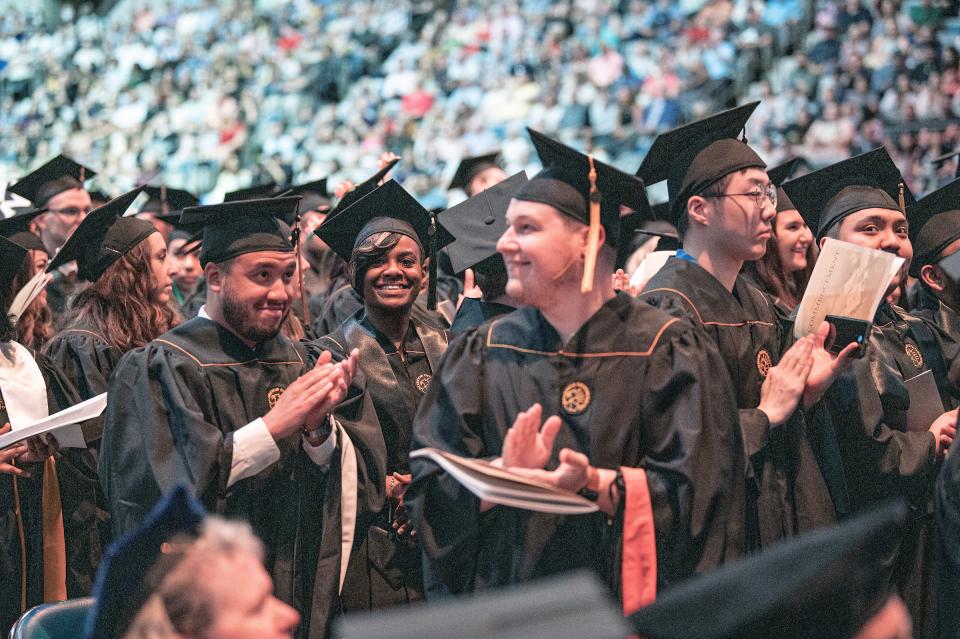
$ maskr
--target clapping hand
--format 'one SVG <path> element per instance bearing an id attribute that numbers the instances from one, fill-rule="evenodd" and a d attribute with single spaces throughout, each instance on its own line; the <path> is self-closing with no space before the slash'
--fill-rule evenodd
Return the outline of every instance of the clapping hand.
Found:
<path id="1" fill-rule="evenodd" d="M 549 461 L 552 453 L 554 442 L 562 424 L 559 416 L 552 416 L 542 423 L 542 407 L 538 402 L 527 410 L 520 413 L 504 439 L 501 459 L 504 467 L 514 467 L 542 469 Z"/>
<path id="2" fill-rule="evenodd" d="M 464 286 L 463 293 L 458 298 L 457 305 L 457 309 L 459 309 L 464 299 L 468 298 L 475 299 L 483 299 L 483 291 L 475 283 L 475 277 L 473 269 L 465 269 L 464 278 Z"/>
<path id="3" fill-rule="evenodd" d="M 851 342 L 836 356 L 823 347 L 830 332 L 830 324 L 824 320 L 813 335 L 812 365 L 804 391 L 804 408 L 809 408 L 817 402 L 840 374 L 849 366 L 855 353 L 860 347 L 857 343 Z"/>

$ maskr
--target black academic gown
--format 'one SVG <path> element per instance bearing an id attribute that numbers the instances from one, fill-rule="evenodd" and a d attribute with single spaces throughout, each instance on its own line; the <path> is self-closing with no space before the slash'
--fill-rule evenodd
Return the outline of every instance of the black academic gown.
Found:
<path id="1" fill-rule="evenodd" d="M 44 467 L 38 463 L 24 466 L 33 476 L 25 479 L 0 473 L 0 595 L 0 635 L 5 636 L 13 622 L 27 609 L 43 602 L 42 482 Z M 65 449 L 57 459 L 56 466 L 62 506 L 67 566 L 66 583 L 68 597 L 79 597 L 89 594 L 92 578 L 100 559 L 98 543 L 94 549 L 77 529 L 76 519 L 85 512 L 83 504 L 92 503 L 97 479 L 86 474 L 89 463 L 81 450 Z M 48 411 L 52 414 L 75 404 L 80 400 L 69 382 L 43 355 L 33 354 L 46 384 Z M 9 421 L 0 388 L 0 426 Z"/>
<path id="2" fill-rule="evenodd" d="M 298 636 L 314 638 L 328 636 L 330 620 L 337 611 L 341 546 L 341 450 L 336 451 L 326 472 L 311 461 L 303 450 L 299 433 L 279 442 L 281 460 L 257 474 L 229 486 L 234 431 L 267 413 L 286 387 L 306 371 L 306 353 L 282 335 L 251 349 L 219 324 L 199 317 L 178 326 L 146 346 L 126 353 L 111 377 L 99 471 L 111 509 L 114 533 L 121 534 L 139 525 L 157 499 L 180 483 L 190 484 L 209 512 L 248 520 L 267 548 L 266 566 L 273 576 L 277 595 L 297 608 L 303 617 Z M 338 420 L 351 438 L 357 455 L 358 513 L 381 510 L 383 500 L 382 436 L 368 428 L 365 412 L 374 410 L 365 397 L 354 389 L 338 409 Z"/>
<path id="3" fill-rule="evenodd" d="M 313 334 L 320 336 L 332 334 L 344 322 L 363 308 L 363 300 L 349 283 L 345 283 L 331 293 L 324 303 L 323 311 L 315 319 L 313 325 Z M 414 304 L 411 317 L 420 323 L 438 328 L 446 328 L 448 324 L 440 313 L 428 309 L 426 303 L 426 291 L 423 291 L 418 297 Z"/>
<path id="4" fill-rule="evenodd" d="M 942 302 L 935 296 L 918 284 L 918 298 L 916 307 L 912 309 L 911 314 L 934 324 L 943 332 L 947 334 L 953 341 L 960 342 L 960 314 Z"/>
<path id="5" fill-rule="evenodd" d="M 54 327 L 58 330 L 64 327 L 67 309 L 73 296 L 87 286 L 86 282 L 69 278 L 60 271 L 56 270 L 50 283 L 46 286 L 47 303 L 53 315 Z"/>
<path id="6" fill-rule="evenodd" d="M 447 346 L 447 332 L 411 320 L 402 353 L 372 325 L 361 310 L 345 322 L 333 333 L 317 340 L 312 348 L 332 351 L 337 360 L 346 357 L 354 347 L 359 350 L 359 366 L 366 380 L 365 388 L 374 403 L 378 425 L 384 436 L 386 473 L 410 474 L 409 455 L 414 415 Z M 345 612 L 376 609 L 423 599 L 423 589 L 419 547 L 416 542 L 397 539 L 392 530 L 393 504 L 388 505 L 368 524 L 366 537 L 358 534 L 342 597 Z"/>
<path id="7" fill-rule="evenodd" d="M 940 535 L 940 556 L 938 568 L 939 578 L 939 593 L 938 606 L 940 618 L 941 635 L 943 639 L 960 639 L 960 608 L 957 604 L 960 599 L 960 546 L 957 542 L 960 537 L 960 454 L 951 454 L 945 461 L 939 474 L 937 485 L 937 525 Z"/>
<path id="8" fill-rule="evenodd" d="M 567 447 L 586 453 L 594 467 L 641 467 L 646 470 L 655 528 L 658 588 L 663 588 L 688 575 L 711 569 L 724 561 L 728 545 L 724 521 L 743 508 L 731 502 L 736 492 L 732 460 L 740 454 L 730 382 L 714 373 L 723 365 L 715 348 L 687 324 L 620 293 L 603 305 L 566 344 L 538 311 L 524 307 L 459 336 L 451 342 L 416 417 L 412 448 L 433 447 L 469 457 L 492 458 L 500 455 L 503 438 L 521 411 L 540 401 L 544 416 L 559 415 L 563 421 L 548 468 L 556 468 L 560 449 Z M 434 464 L 422 459 L 412 459 L 413 482 L 405 494 L 425 556 L 425 584 L 431 597 L 517 583 L 573 569 L 591 569 L 619 590 L 620 578 L 618 560 L 620 517 L 611 526 L 605 515 L 558 516 L 498 506 L 481 514 L 479 500 Z"/>
<path id="9" fill-rule="evenodd" d="M 897 587 L 913 615 L 915 637 L 936 637 L 936 559 L 937 531 L 933 523 L 934 485 L 938 468 L 935 452 L 935 439 L 929 431 L 911 432 L 906 427 L 910 396 L 904 381 L 928 370 L 933 371 L 944 407 L 948 410 L 955 407 L 956 372 L 949 364 L 955 361 L 955 345 L 932 325 L 884 302 L 877 311 L 865 356 L 843 373 L 827 392 L 826 399 L 836 428 L 853 511 L 857 512 L 894 497 L 904 497 L 910 504 L 913 515 L 911 525 L 894 556 L 887 558 L 890 579 Z"/>
<path id="10" fill-rule="evenodd" d="M 98 327 L 89 324 L 77 324 L 58 333 L 45 348 L 45 354 L 70 382 L 77 392 L 81 402 L 106 392 L 110 375 L 122 356 L 122 351 L 108 343 Z M 86 588 L 77 596 L 84 596 L 90 594 L 102 553 L 110 542 L 111 536 L 108 505 L 99 484 L 97 468 L 104 419 L 100 416 L 84 424 L 83 430 L 88 446 L 80 460 L 85 484 L 89 486 L 90 498 L 79 503 L 69 522 L 71 533 L 66 537 L 73 543 L 83 543 L 86 549 L 78 549 L 79 556 L 89 556 L 91 560 L 85 570 L 84 581 Z M 71 455 L 81 455 L 80 451 L 70 450 Z"/>
<path id="11" fill-rule="evenodd" d="M 771 430 L 767 416 L 758 409 L 761 385 L 769 367 L 776 365 L 788 341 L 773 298 L 750 285 L 742 276 L 738 277 L 732 294 L 711 274 L 694 262 L 671 257 L 665 265 L 648 283 L 640 299 L 670 314 L 687 318 L 702 329 L 718 347 L 734 387 L 742 434 L 751 463 L 745 470 L 748 509 L 745 514 L 745 551 L 769 545 L 799 532 L 834 523 L 836 516 L 831 495 L 808 436 L 812 429 L 799 411 L 780 427 Z M 825 447 L 836 457 L 835 438 L 820 415 L 815 422 L 818 429 L 827 430 Z M 840 470 L 833 466 L 830 473 L 836 475 Z"/>
<path id="12" fill-rule="evenodd" d="M 199 312 L 206 302 L 206 298 L 207 292 L 205 279 L 201 278 L 198 284 L 196 291 L 185 299 L 180 305 L 180 313 L 184 320 L 193 319 Z"/>
<path id="13" fill-rule="evenodd" d="M 459 307 L 450 328 L 450 332 L 458 334 L 479 326 L 485 322 L 513 311 L 514 307 L 504 304 L 473 298 L 464 298 Z"/>

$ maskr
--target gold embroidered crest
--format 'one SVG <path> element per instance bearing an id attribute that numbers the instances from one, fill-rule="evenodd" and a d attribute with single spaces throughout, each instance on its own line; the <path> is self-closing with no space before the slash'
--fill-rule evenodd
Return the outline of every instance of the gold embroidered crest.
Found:
<path id="1" fill-rule="evenodd" d="M 269 390 L 267 394 L 268 406 L 272 409 L 276 404 L 283 393 L 285 389 L 282 387 L 274 387 Z"/>
<path id="2" fill-rule="evenodd" d="M 420 393 L 425 393 L 431 381 L 432 377 L 430 374 L 423 373 L 425 374 L 418 375 L 415 381 L 416 387 Z"/>
<path id="3" fill-rule="evenodd" d="M 758 371 L 762 377 L 766 377 L 772 365 L 772 360 L 769 354 L 765 349 L 761 349 L 757 354 L 756 361 Z"/>
<path id="4" fill-rule="evenodd" d="M 565 412 L 572 415 L 576 415 L 582 413 L 589 407 L 591 400 L 591 393 L 589 387 L 584 383 L 579 381 L 570 383 L 564 388 L 561 398 L 561 404 Z"/>
<path id="5" fill-rule="evenodd" d="M 907 343 L 905 347 L 906 352 L 914 366 L 918 368 L 922 368 L 924 364 L 924 360 L 920 351 L 917 347 L 912 344 Z"/>

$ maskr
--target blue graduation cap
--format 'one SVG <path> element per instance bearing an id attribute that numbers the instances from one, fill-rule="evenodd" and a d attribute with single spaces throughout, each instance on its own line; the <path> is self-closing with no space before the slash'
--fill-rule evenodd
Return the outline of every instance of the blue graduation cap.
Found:
<path id="1" fill-rule="evenodd" d="M 196 535 L 205 516 L 204 508 L 185 486 L 180 485 L 158 501 L 141 526 L 117 540 L 107 549 L 97 575 L 94 590 L 95 601 L 87 619 L 84 635 L 87 639 L 118 639 L 123 636 L 133 620 L 151 595 L 151 589 L 147 582 L 147 574 L 164 551 L 164 544 L 179 535 Z"/>

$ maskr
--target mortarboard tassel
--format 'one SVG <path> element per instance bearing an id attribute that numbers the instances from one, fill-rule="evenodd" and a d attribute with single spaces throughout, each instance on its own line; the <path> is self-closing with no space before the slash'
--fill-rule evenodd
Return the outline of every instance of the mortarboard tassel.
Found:
<path id="1" fill-rule="evenodd" d="M 903 181 L 900 181 L 898 186 L 899 194 L 898 192 L 899 205 L 901 212 L 906 213 L 905 202 L 905 195 L 904 193 L 905 189 L 905 185 Z"/>
<path id="2" fill-rule="evenodd" d="M 79 181 L 81 184 L 85 182 L 85 178 L 86 168 L 85 167 L 81 165 L 79 169 Z"/>
<path id="3" fill-rule="evenodd" d="M 312 323 L 305 287 L 301 256 L 301 245 L 300 241 L 301 231 L 301 222 L 300 203 L 297 201 L 295 212 L 295 224 L 291 234 L 291 239 L 295 249 L 295 257 L 297 265 L 297 269 L 303 318 L 303 323 L 305 327 L 310 327 Z"/>
<path id="4" fill-rule="evenodd" d="M 588 293 L 592 291 L 597 255 L 599 248 L 600 210 L 600 193 L 597 187 L 597 173 L 592 155 L 588 155 L 588 159 L 590 168 L 588 176 L 590 185 L 589 200 L 589 221 L 588 242 L 585 259 L 584 270 L 581 285 L 581 293 Z"/>
<path id="5" fill-rule="evenodd" d="M 431 221 L 428 230 L 428 258 L 429 260 L 428 273 L 429 280 L 428 285 L 428 298 L 427 305 L 429 310 L 434 311 L 437 309 L 437 281 L 437 263 L 436 256 L 437 250 L 436 246 L 437 242 L 437 233 L 435 216 L 432 212 L 430 215 Z"/>
<path id="6" fill-rule="evenodd" d="M 165 185 L 160 185 L 161 211 L 163 215 L 169 215 L 170 211 L 169 206 L 167 199 L 167 190 Z"/>

